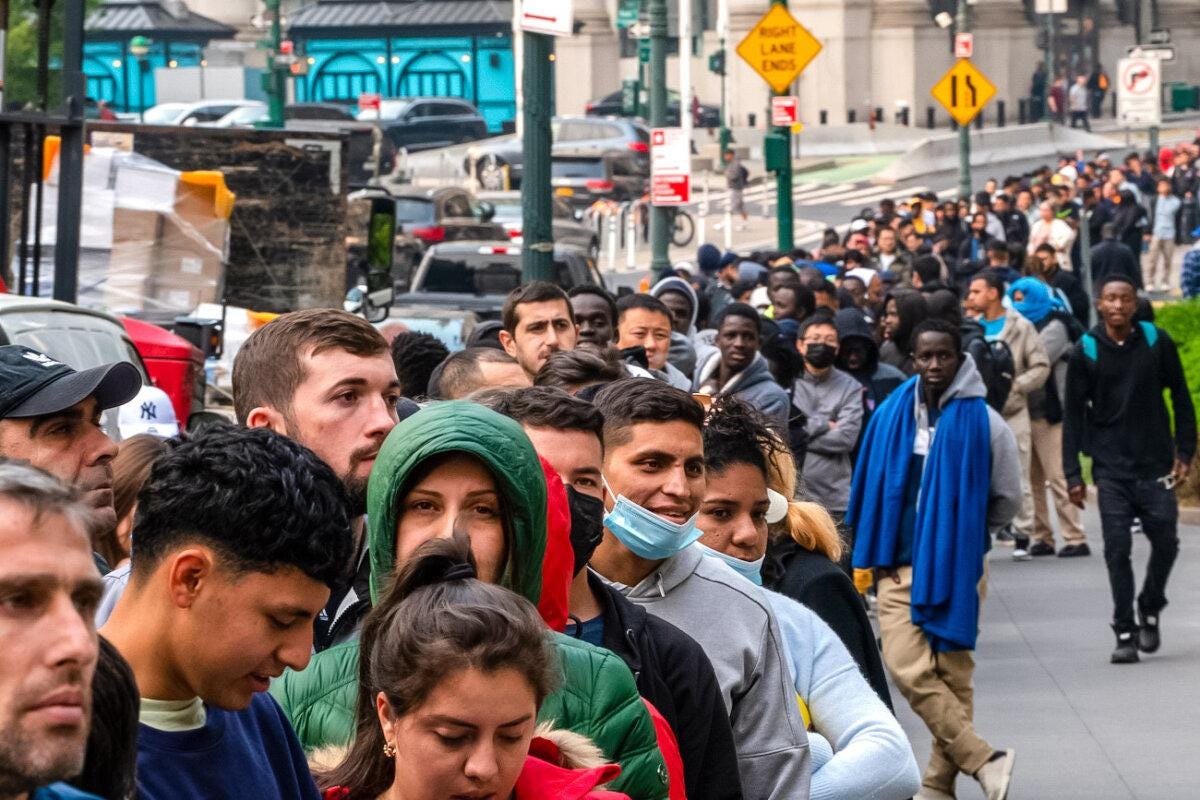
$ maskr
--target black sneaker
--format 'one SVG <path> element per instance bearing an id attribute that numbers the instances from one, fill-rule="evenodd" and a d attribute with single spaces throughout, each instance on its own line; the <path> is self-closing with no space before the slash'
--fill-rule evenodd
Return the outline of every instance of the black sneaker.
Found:
<path id="1" fill-rule="evenodd" d="M 1116 631 L 1117 645 L 1111 656 L 1111 663 L 1120 664 L 1137 663 L 1139 659 L 1135 631 Z"/>
<path id="2" fill-rule="evenodd" d="M 1078 544 L 1068 544 L 1058 551 L 1057 556 L 1064 558 L 1090 556 L 1091 552 L 1088 544 L 1086 542 Z"/>
<path id="3" fill-rule="evenodd" d="M 1015 537 L 1010 528 L 1006 527 L 997 532 L 995 536 L 996 543 L 1005 546 L 1012 546 L 1015 541 Z"/>
<path id="4" fill-rule="evenodd" d="M 1160 648 L 1161 640 L 1159 629 L 1159 618 L 1157 614 L 1146 614 L 1139 612 L 1140 626 L 1137 639 L 1137 646 L 1140 651 L 1147 653 L 1154 653 Z"/>
<path id="5" fill-rule="evenodd" d="M 1028 551 L 1031 556 L 1039 557 L 1042 556 L 1053 556 L 1056 552 L 1053 545 L 1040 541 L 1033 544 L 1029 547 Z"/>

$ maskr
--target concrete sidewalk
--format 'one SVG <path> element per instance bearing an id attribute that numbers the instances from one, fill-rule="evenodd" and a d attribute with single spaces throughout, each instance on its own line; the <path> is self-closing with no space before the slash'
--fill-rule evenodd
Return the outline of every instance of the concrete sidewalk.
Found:
<path id="1" fill-rule="evenodd" d="M 1163 649 L 1134 665 L 1111 665 L 1108 658 L 1116 641 L 1110 631 L 1111 605 L 1094 502 L 1085 519 L 1093 556 L 1079 559 L 1040 558 L 1023 564 L 1011 561 L 1011 548 L 995 547 L 990 555 L 989 592 L 984 604 L 975 676 L 975 720 L 979 733 L 996 748 L 1013 747 L 1017 754 L 1011 800 L 1105 800 L 1121 798 L 1144 800 L 1184 800 L 1200 794 L 1200 527 L 1180 526 L 1181 552 L 1167 591 L 1172 603 L 1162 616 Z M 928 762 L 930 735 L 896 690 L 892 690 L 899 718 L 912 741 L 921 769 Z M 1133 565 L 1140 586 L 1149 549 L 1144 537 L 1136 536 Z M 983 796 L 973 779 L 959 776 L 959 798 Z"/>

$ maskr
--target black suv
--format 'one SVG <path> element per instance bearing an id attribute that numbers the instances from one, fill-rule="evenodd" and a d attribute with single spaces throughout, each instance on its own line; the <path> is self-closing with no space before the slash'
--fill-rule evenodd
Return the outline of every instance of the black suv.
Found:
<path id="1" fill-rule="evenodd" d="M 608 200 L 627 202 L 641 198 L 646 193 L 649 174 L 648 164 L 627 151 L 613 150 L 595 150 L 575 153 L 569 156 L 555 156 L 551 164 L 551 182 L 555 195 L 563 199 L 575 209 L 586 209 L 597 201 Z"/>
<path id="2" fill-rule="evenodd" d="M 585 113 L 591 117 L 614 116 L 622 116 L 622 91 L 619 90 L 601 98 L 588 102 L 585 107 Z M 694 124 L 696 128 L 715 128 L 720 126 L 720 110 L 718 106 L 701 103 Z M 667 126 L 676 127 L 681 124 L 679 94 L 671 89 L 668 93 Z M 643 103 L 646 103 L 646 91 L 643 89 Z"/>
<path id="3" fill-rule="evenodd" d="M 386 134 L 397 148 L 412 152 L 470 142 L 487 137 L 489 133 L 485 120 L 471 103 L 455 98 L 443 97 L 410 97 L 381 100 L 380 112 L 370 109 L 358 111 L 357 119 L 362 122 L 375 122 L 378 117 Z"/>

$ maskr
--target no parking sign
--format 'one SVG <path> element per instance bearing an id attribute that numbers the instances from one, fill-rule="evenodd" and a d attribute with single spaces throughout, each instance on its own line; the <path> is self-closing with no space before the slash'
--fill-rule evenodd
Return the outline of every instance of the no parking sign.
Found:
<path id="1" fill-rule="evenodd" d="M 1156 126 L 1161 124 L 1161 64 L 1158 58 L 1140 56 L 1136 56 L 1119 60 L 1117 68 L 1117 100 L 1119 121 L 1128 126 Z"/>

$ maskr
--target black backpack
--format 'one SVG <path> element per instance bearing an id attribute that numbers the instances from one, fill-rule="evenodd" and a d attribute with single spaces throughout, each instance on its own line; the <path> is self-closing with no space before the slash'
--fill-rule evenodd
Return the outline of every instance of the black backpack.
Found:
<path id="1" fill-rule="evenodd" d="M 963 352 L 971 355 L 987 389 L 986 403 L 1001 414 L 1012 388 L 1015 372 L 1015 363 L 1009 346 L 1001 340 L 989 341 L 985 337 L 982 325 L 973 321 L 964 321 L 962 329 L 963 339 Z"/>

